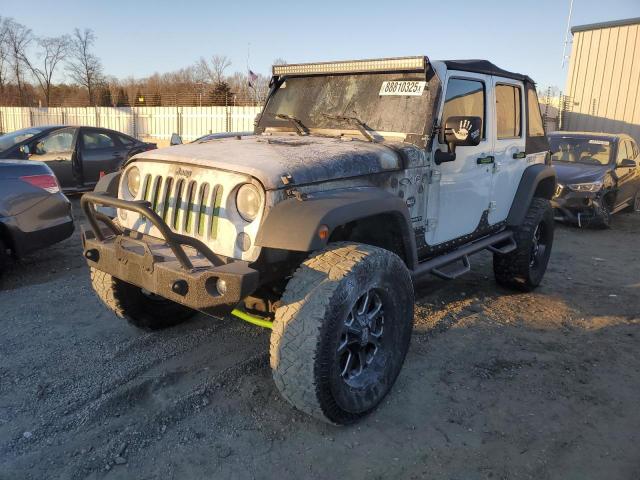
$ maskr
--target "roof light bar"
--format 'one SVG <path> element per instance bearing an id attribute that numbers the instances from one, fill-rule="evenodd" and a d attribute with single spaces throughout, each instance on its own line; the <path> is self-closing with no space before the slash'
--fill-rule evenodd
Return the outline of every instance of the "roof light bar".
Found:
<path id="1" fill-rule="evenodd" d="M 403 57 L 363 60 L 328 62 L 300 64 L 278 65 L 273 66 L 273 76 L 294 75 L 314 75 L 348 73 L 378 72 L 397 71 L 421 71 L 426 69 L 428 60 L 426 56 L 415 56 L 411 57 Z"/>

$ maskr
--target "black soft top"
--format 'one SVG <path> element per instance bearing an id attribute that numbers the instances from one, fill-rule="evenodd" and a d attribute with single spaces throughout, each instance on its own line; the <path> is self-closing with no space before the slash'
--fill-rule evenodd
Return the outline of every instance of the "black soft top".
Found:
<path id="1" fill-rule="evenodd" d="M 504 70 L 492 63 L 486 60 L 474 59 L 468 60 L 445 60 L 444 62 L 448 69 L 479 73 L 483 74 L 499 76 L 527 82 L 532 84 L 536 83 L 531 78 L 526 75 L 521 74 Z"/>

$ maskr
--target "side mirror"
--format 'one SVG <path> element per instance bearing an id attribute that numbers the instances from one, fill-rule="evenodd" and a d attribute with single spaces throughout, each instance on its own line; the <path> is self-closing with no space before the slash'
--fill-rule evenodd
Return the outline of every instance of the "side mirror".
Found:
<path id="1" fill-rule="evenodd" d="M 455 152 L 456 146 L 475 146 L 479 144 L 481 140 L 482 124 L 482 118 L 474 116 L 453 116 L 446 119 L 444 127 L 440 129 L 439 138 L 439 143 L 445 143 L 448 147 L 448 152 L 436 151 L 435 160 L 436 164 L 456 160 Z"/>
<path id="2" fill-rule="evenodd" d="M 22 153 L 28 156 L 31 152 L 30 153 L 30 149 L 29 145 L 22 145 L 19 149 L 21 153 Z"/>
<path id="3" fill-rule="evenodd" d="M 635 160 L 631 159 L 623 159 L 617 166 L 616 168 L 635 168 L 637 167 L 637 163 Z"/>
<path id="4" fill-rule="evenodd" d="M 173 133 L 170 140 L 170 145 L 172 146 L 179 145 L 183 143 L 182 139 L 180 135 L 176 133 Z"/>

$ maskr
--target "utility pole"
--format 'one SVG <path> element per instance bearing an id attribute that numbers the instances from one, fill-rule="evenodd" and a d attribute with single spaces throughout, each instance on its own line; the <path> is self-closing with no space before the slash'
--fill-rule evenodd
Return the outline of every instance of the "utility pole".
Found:
<path id="1" fill-rule="evenodd" d="M 562 59 L 561 68 L 564 68 L 567 57 L 566 52 L 569 41 L 570 29 L 572 13 L 574 0 L 570 0 L 569 12 L 566 29 L 565 33 L 565 37 L 563 47 Z"/>

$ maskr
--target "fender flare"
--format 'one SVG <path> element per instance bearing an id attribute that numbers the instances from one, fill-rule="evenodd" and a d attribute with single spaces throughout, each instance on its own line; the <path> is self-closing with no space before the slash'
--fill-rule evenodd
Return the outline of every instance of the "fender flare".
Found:
<path id="1" fill-rule="evenodd" d="M 536 164 L 525 168 L 522 176 L 506 221 L 508 225 L 520 225 L 524 219 L 532 200 L 536 194 L 540 185 L 544 183 L 544 187 L 539 192 L 539 196 L 550 200 L 553 196 L 556 185 L 556 173 L 552 166 L 545 164 Z"/>
<path id="2" fill-rule="evenodd" d="M 105 193 L 115 197 L 119 196 L 118 195 L 118 189 L 121 175 L 122 171 L 117 171 L 105 175 L 100 178 L 94 188 L 94 192 L 101 193 Z"/>
<path id="3" fill-rule="evenodd" d="M 408 268 L 413 269 L 417 263 L 415 237 L 412 229 L 410 216 L 404 200 L 381 189 L 369 187 L 355 189 L 327 191 L 311 194 L 303 200 L 291 198 L 283 201 L 271 208 L 261 226 L 256 239 L 256 245 L 264 247 L 293 251 L 310 252 L 324 248 L 334 229 L 350 222 L 382 214 L 392 214 L 400 220 L 401 229 L 398 233 L 402 238 Z M 321 225 L 326 225 L 329 229 L 328 238 L 323 240 L 317 235 Z"/>

